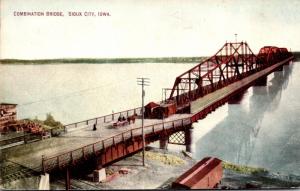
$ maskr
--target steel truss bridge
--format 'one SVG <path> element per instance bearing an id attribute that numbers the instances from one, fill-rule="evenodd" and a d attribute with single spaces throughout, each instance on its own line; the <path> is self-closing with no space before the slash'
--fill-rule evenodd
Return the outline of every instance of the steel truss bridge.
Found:
<path id="1" fill-rule="evenodd" d="M 264 46 L 256 56 L 246 42 L 238 42 L 234 43 L 225 43 L 217 53 L 177 77 L 172 88 L 168 89 L 169 97 L 162 102 L 175 102 L 177 107 L 177 113 L 163 120 L 145 119 L 145 134 L 146 144 L 159 140 L 168 141 L 168 138 L 178 132 L 185 134 L 177 137 L 185 137 L 177 144 L 186 144 L 187 148 L 191 141 L 190 129 L 192 124 L 198 120 L 203 118 L 220 106 L 226 103 L 230 98 L 251 86 L 265 81 L 267 75 L 277 70 L 282 70 L 283 65 L 287 64 L 294 59 L 293 55 L 285 48 L 280 48 L 273 46 Z M 24 154 L 22 160 L 27 161 L 26 166 L 35 167 L 38 171 L 52 173 L 79 167 L 85 164 L 91 165 L 95 168 L 106 166 L 116 161 L 142 149 L 142 132 L 140 123 L 137 122 L 128 128 L 124 128 L 124 130 L 111 130 L 102 137 L 91 143 L 87 144 L 76 144 L 75 148 L 72 146 L 74 142 L 65 142 L 67 148 L 60 149 L 62 145 L 53 146 L 52 151 L 45 156 L 37 154 L 35 159 L 30 153 Z M 64 136 L 70 134 L 71 130 L 78 131 L 85 128 L 91 128 L 95 123 L 100 129 L 105 129 L 109 123 L 115 122 L 120 114 L 126 117 L 135 113 L 141 116 L 141 108 L 133 109 L 75 123 L 69 124 L 64 126 L 66 132 Z"/>

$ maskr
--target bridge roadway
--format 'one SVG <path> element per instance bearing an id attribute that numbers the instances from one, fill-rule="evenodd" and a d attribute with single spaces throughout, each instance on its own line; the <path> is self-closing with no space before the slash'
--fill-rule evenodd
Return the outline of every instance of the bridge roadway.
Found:
<path id="1" fill-rule="evenodd" d="M 8 160 L 15 162 L 29 168 L 39 171 L 51 171 L 51 170 L 67 164 L 74 160 L 75 161 L 97 152 L 128 139 L 138 136 L 141 136 L 141 119 L 137 119 L 135 123 L 129 125 L 116 128 L 112 127 L 112 123 L 116 120 L 120 113 L 113 114 L 77 123 L 71 124 L 66 126 L 66 133 L 60 136 L 24 145 L 20 145 L 10 149 L 5 154 Z M 158 132 L 161 132 L 168 129 L 179 128 L 189 125 L 201 118 L 199 114 L 212 105 L 223 100 L 227 101 L 226 98 L 243 88 L 248 87 L 256 80 L 269 74 L 285 63 L 289 62 L 293 58 L 290 58 L 273 65 L 241 80 L 215 91 L 196 100 L 191 103 L 191 114 L 176 114 L 162 120 L 156 119 L 145 119 L 145 136 Z M 135 112 L 140 113 L 140 108 L 135 109 L 122 112 L 123 115 L 130 115 Z M 92 127 L 97 122 L 97 130 L 93 132 Z M 41 161 L 43 155 L 45 160 L 43 162 L 47 169 L 43 169 L 42 160 Z M 217 106 L 211 109 L 214 109 L 220 105 L 219 103 Z M 211 112 L 213 110 L 209 110 L 207 114 Z"/>

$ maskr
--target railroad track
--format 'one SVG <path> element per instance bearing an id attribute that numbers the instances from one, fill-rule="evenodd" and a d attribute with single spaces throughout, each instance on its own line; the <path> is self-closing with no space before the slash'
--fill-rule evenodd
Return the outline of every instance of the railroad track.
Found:
<path id="1" fill-rule="evenodd" d="M 9 161 L 5 161 L 0 164 L 1 169 L 0 170 L 1 174 L 0 179 L 1 184 L 14 181 L 19 179 L 26 178 L 39 175 L 39 173 L 34 170 L 23 166 L 13 162 Z"/>
<path id="2" fill-rule="evenodd" d="M 81 189 L 86 190 L 84 189 L 88 190 L 92 189 L 93 190 L 99 190 L 100 187 L 98 187 L 94 185 L 78 179 L 71 179 L 71 185 L 70 183 L 71 189 L 83 190 Z M 65 182 L 62 180 L 57 180 L 56 182 L 60 183 L 61 185 L 65 186 Z"/>

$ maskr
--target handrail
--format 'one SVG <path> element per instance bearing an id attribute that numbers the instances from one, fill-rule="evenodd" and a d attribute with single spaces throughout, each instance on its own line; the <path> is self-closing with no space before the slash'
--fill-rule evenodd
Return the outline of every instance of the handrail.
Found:
<path id="1" fill-rule="evenodd" d="M 126 117 L 128 117 L 129 113 L 129 112 L 133 111 L 133 112 L 137 113 L 141 111 L 141 107 L 138 107 L 136 108 L 131 109 L 118 112 L 102 116 L 88 119 L 86 120 L 81 121 L 68 124 L 64 125 L 64 129 L 69 128 L 67 127 L 75 125 L 75 128 L 79 126 L 76 125 L 83 123 L 87 123 L 85 124 L 88 125 L 88 122 L 94 120 L 96 120 L 96 124 L 99 119 L 103 119 L 105 123 L 105 119 L 109 117 L 111 117 L 113 120 L 115 115 L 119 115 L 123 113 L 126 113 Z"/>

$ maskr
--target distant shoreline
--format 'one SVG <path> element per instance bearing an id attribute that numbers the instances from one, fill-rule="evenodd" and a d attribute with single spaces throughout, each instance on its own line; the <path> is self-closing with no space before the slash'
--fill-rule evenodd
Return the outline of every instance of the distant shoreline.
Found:
<path id="1" fill-rule="evenodd" d="M 132 64 L 153 63 L 199 63 L 205 59 L 209 57 L 206 56 L 203 56 L 199 57 L 164 57 L 142 58 L 71 58 L 49 59 L 36 59 L 32 60 L 18 59 L 0 59 L 0 64 L 22 65 L 47 64 L 129 64 L 134 63 Z M 292 52 L 297 59 L 300 59 L 300 52 Z"/>
<path id="2" fill-rule="evenodd" d="M 82 58 L 60 59 L 38 59 L 34 60 L 12 59 L 4 59 L 0 60 L 0 63 L 3 64 L 31 65 L 34 64 L 110 64 L 117 63 L 115 64 L 130 63 L 199 63 L 199 62 L 208 57 L 161 57 L 159 58 Z"/>

